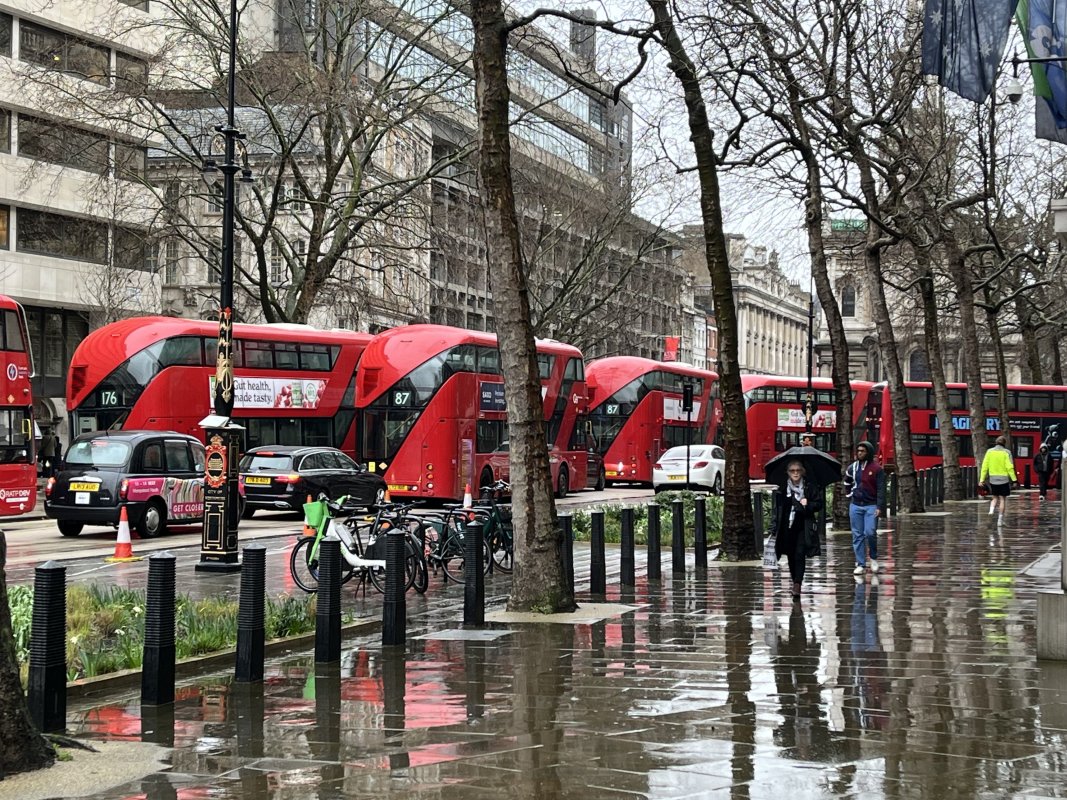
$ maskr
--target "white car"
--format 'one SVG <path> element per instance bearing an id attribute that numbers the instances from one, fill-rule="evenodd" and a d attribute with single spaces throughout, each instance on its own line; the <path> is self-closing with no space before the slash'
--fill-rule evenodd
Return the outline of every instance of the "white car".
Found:
<path id="1" fill-rule="evenodd" d="M 698 444 L 689 446 L 689 486 L 709 489 L 716 494 L 722 494 L 725 465 L 725 454 L 722 448 L 714 445 Z M 686 487 L 686 446 L 677 446 L 665 451 L 653 466 L 653 484 L 656 492 Z"/>

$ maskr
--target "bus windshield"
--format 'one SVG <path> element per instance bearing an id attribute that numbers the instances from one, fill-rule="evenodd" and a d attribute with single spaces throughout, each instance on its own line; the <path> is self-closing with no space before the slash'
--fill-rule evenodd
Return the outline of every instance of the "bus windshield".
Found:
<path id="1" fill-rule="evenodd" d="M 26 431 L 30 428 L 28 412 L 24 407 L 15 409 L 0 409 L 0 464 L 28 463 L 31 459 L 29 442 Z"/>

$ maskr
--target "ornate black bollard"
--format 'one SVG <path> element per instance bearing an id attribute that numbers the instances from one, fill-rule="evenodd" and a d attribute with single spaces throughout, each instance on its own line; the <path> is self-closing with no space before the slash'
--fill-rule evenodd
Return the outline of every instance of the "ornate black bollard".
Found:
<path id="1" fill-rule="evenodd" d="M 647 540 L 646 544 L 647 560 L 647 579 L 652 580 L 659 580 L 661 576 L 661 531 L 659 509 L 659 505 L 655 503 L 650 503 L 646 506 L 647 520 Z"/>
<path id="2" fill-rule="evenodd" d="M 566 593 L 573 599 L 574 593 L 574 567 L 573 544 L 573 518 L 571 514 L 557 514 L 557 523 L 559 531 L 561 574 Z"/>
<path id="3" fill-rule="evenodd" d="M 708 564 L 707 554 L 706 503 L 706 495 L 698 494 L 695 501 L 695 529 L 694 536 L 695 560 L 697 569 L 706 569 Z"/>
<path id="4" fill-rule="evenodd" d="M 605 550 L 604 511 L 591 511 L 591 531 L 590 535 L 591 549 L 590 578 L 590 593 L 596 595 L 603 595 L 606 591 L 606 569 Z"/>
<path id="5" fill-rule="evenodd" d="M 51 560 L 36 568 L 30 647 L 28 701 L 31 717 L 37 729 L 43 732 L 60 732 L 66 729 L 66 618 L 65 567 Z"/>
<path id="6" fill-rule="evenodd" d="M 316 618 L 315 663 L 320 664 L 339 662 L 341 657 L 341 564 L 340 541 L 331 533 L 319 543 L 318 584 Z"/>
<path id="7" fill-rule="evenodd" d="M 621 512 L 620 525 L 620 540 L 621 544 L 620 565 L 621 571 L 620 584 L 625 587 L 634 587 L 636 582 L 635 575 L 635 565 L 634 514 L 634 508 L 623 508 Z"/>
<path id="8" fill-rule="evenodd" d="M 243 548 L 238 619 L 235 679 L 239 684 L 262 681 L 264 673 L 265 615 L 265 546 L 261 544 L 251 544 Z"/>
<path id="9" fill-rule="evenodd" d="M 465 551 L 464 564 L 465 591 L 464 596 L 464 625 L 485 625 L 485 595 L 483 562 L 484 554 L 482 545 L 483 541 L 483 533 L 481 525 L 477 522 L 471 522 L 466 526 L 464 538 Z"/>
<path id="10" fill-rule="evenodd" d="M 680 499 L 675 499 L 672 503 L 672 574 L 685 574 L 685 564 L 684 512 L 684 502 Z"/>
<path id="11" fill-rule="evenodd" d="M 405 586 L 406 580 L 407 540 L 403 529 L 392 527 L 386 535 L 386 546 L 385 589 L 382 615 L 382 646 L 403 646 L 406 642 L 406 603 Z"/>
<path id="12" fill-rule="evenodd" d="M 149 558 L 149 571 L 146 598 L 142 674 L 141 705 L 162 705 L 174 702 L 175 670 L 175 607 L 176 559 L 169 551 L 155 552 Z"/>

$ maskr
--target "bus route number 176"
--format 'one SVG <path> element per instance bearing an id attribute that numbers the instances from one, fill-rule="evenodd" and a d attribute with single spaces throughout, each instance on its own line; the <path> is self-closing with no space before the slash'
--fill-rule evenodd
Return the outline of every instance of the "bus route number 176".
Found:
<path id="1" fill-rule="evenodd" d="M 101 390 L 99 393 L 99 406 L 118 406 L 118 394 L 117 390 Z"/>

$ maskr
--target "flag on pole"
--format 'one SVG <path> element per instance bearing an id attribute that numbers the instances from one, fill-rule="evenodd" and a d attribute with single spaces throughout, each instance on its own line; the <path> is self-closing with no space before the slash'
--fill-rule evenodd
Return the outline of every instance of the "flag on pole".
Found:
<path id="1" fill-rule="evenodd" d="M 990 94 L 1006 43 L 1012 15 L 1015 10 L 1017 0 L 925 0 L 922 45 L 922 74 L 937 76 L 939 84 L 959 95 L 975 102 L 983 102 Z"/>
<path id="2" fill-rule="evenodd" d="M 1063 0 L 1020 0 L 1016 12 L 1016 20 L 1023 37 L 1029 58 L 1067 58 L 1063 37 L 1067 27 L 1067 2 Z M 1030 64 L 1035 96 L 1039 98 L 1035 110 L 1035 132 L 1037 137 L 1062 142 L 1067 141 L 1067 74 L 1065 61 L 1054 60 L 1046 62 L 1035 62 Z"/>

